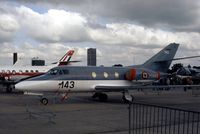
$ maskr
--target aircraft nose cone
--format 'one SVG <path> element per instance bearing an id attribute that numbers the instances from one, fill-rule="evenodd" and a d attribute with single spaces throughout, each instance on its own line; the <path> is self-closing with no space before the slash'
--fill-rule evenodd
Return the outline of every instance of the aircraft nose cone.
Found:
<path id="1" fill-rule="evenodd" d="M 15 86 L 15 89 L 21 91 L 27 90 L 26 89 L 26 87 L 24 82 L 19 82 L 21 83 L 17 83 Z"/>

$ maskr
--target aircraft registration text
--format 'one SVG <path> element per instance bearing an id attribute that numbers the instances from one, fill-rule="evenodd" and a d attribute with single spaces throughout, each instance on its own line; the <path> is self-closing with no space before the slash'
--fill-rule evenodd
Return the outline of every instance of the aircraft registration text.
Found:
<path id="1" fill-rule="evenodd" d="M 61 89 L 65 88 L 69 89 L 70 88 L 74 88 L 75 84 L 75 82 L 73 81 L 63 81 L 59 83 L 58 84 L 59 88 L 63 88 Z"/>

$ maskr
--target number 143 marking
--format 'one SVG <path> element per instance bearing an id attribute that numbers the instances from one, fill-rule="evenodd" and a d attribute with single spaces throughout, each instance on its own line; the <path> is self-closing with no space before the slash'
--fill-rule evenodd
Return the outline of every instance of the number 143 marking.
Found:
<path id="1" fill-rule="evenodd" d="M 75 84 L 75 82 L 73 81 L 63 81 L 59 83 L 58 84 L 59 88 L 65 88 L 69 89 L 70 88 L 74 88 Z"/>

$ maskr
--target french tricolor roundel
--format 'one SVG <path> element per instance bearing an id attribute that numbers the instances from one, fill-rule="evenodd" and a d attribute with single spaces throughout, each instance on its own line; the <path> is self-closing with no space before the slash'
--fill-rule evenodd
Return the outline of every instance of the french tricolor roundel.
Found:
<path id="1" fill-rule="evenodd" d="M 149 75 L 147 72 L 143 71 L 142 74 L 142 78 L 144 79 L 148 79 Z"/>

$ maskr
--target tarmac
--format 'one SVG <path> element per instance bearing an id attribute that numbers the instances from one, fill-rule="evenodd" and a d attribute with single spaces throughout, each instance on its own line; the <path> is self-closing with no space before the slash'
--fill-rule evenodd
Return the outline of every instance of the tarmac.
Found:
<path id="1" fill-rule="evenodd" d="M 92 94 L 90 93 L 70 94 L 68 99 L 62 102 L 59 97 L 53 97 L 49 99 L 49 104 L 45 106 L 40 103 L 39 97 L 35 96 L 28 96 L 21 94 L 16 94 L 0 93 L 0 134 L 115 134 L 128 134 L 128 105 L 122 102 L 120 93 L 109 93 L 108 96 L 109 98 L 107 102 L 100 102 L 91 98 Z M 179 108 L 187 110 L 200 111 L 200 96 L 199 92 L 194 92 L 190 91 L 186 92 L 182 91 L 171 91 L 149 92 L 138 92 L 136 91 L 131 93 L 134 97 L 134 102 L 139 102 L 164 106 Z"/>

